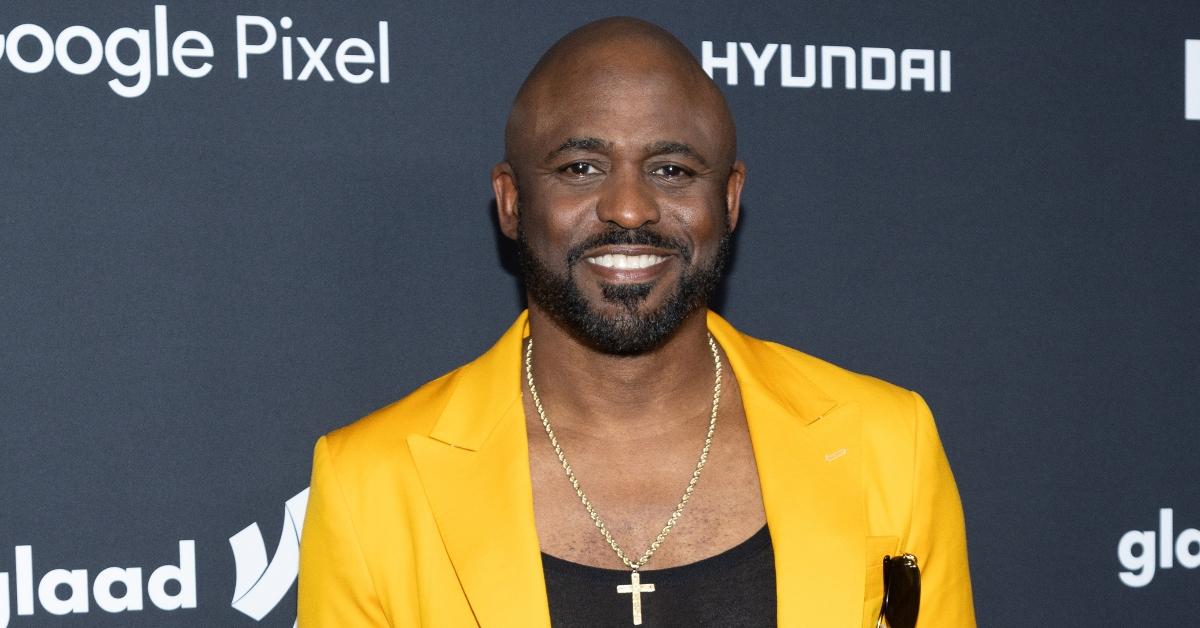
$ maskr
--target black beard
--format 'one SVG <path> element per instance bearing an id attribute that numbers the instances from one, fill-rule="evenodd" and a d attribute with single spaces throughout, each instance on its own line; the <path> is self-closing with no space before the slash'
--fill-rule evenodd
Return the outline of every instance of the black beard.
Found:
<path id="1" fill-rule="evenodd" d="M 536 257 L 528 243 L 519 211 L 517 245 L 522 276 L 529 298 L 554 318 L 582 342 L 601 352 L 616 355 L 636 355 L 658 348 L 675 332 L 687 317 L 707 304 L 708 298 L 718 285 L 729 253 L 730 229 L 725 222 L 716 253 L 711 260 L 692 267 L 693 252 L 686 242 L 664 236 L 646 227 L 628 230 L 615 227 L 574 246 L 567 254 L 565 275 L 558 274 Z M 584 261 L 583 252 L 603 245 L 648 245 L 677 252 L 684 267 L 680 277 L 662 305 L 650 312 L 638 313 L 654 286 L 653 282 L 629 285 L 601 285 L 603 300 L 622 306 L 622 313 L 616 316 L 607 316 L 591 308 L 574 278 L 573 268 Z"/>

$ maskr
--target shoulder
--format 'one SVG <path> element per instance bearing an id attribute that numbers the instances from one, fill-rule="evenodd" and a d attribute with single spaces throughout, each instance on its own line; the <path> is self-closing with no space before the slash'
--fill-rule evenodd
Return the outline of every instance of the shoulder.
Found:
<path id="1" fill-rule="evenodd" d="M 851 404 L 859 406 L 865 421 L 879 427 L 912 425 L 924 407 L 924 401 L 913 391 L 872 376 L 852 371 L 817 357 L 775 342 L 752 339 L 752 343 L 759 345 L 761 351 L 769 352 L 784 368 L 776 368 L 768 377 L 777 381 L 781 388 L 804 391 L 786 379 L 801 378 L 838 404 Z"/>
<path id="2" fill-rule="evenodd" d="M 429 435 L 434 425 L 457 385 L 459 374 L 464 367 L 459 368 L 426 383 L 401 399 L 372 412 L 352 423 L 328 433 L 323 439 L 330 456 L 341 461 L 352 461 L 355 465 L 380 460 L 396 459 L 397 452 L 407 451 L 407 438 L 412 435 Z"/>

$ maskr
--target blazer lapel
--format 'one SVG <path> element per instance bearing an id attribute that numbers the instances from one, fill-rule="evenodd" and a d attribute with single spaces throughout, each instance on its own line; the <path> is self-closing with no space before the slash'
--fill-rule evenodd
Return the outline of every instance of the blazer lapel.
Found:
<path id="1" fill-rule="evenodd" d="M 768 345 L 741 335 L 718 316 L 710 313 L 709 328 L 727 354 L 741 391 L 759 475 L 765 511 L 775 552 L 779 625 L 784 626 L 807 625 L 852 626 L 861 624 L 865 579 L 865 509 L 860 455 L 861 427 L 858 404 L 834 402 Z"/>
<path id="2" fill-rule="evenodd" d="M 455 375 L 458 380 L 431 436 L 413 435 L 407 441 L 445 548 L 480 627 L 549 627 L 549 616 L 533 509 L 527 445 L 519 382 L 520 349 L 526 319 L 523 314 L 493 348 Z"/>
<path id="3" fill-rule="evenodd" d="M 858 404 L 832 400 L 766 344 L 742 335 L 710 311 L 709 328 L 726 353 L 741 390 L 775 553 L 779 625 L 859 625 L 861 618 L 865 581 L 865 509 L 860 456 L 861 430 Z M 533 509 L 527 445 L 520 391 L 520 355 L 526 320 L 523 314 L 492 349 L 458 373 L 455 388 L 430 436 L 413 435 L 407 439 L 442 540 L 479 625 L 549 628 L 549 616 Z"/>

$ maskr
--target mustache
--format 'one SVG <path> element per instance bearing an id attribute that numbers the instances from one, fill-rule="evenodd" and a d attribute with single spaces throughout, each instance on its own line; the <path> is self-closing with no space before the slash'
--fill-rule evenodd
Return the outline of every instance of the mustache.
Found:
<path id="1" fill-rule="evenodd" d="M 568 265 L 573 265 L 583 258 L 586 251 L 602 246 L 613 245 L 646 245 L 674 251 L 680 255 L 684 262 L 690 263 L 692 259 L 692 250 L 686 241 L 676 238 L 665 236 L 649 228 L 641 227 L 634 229 L 624 229 L 617 227 L 589 237 L 569 249 L 567 256 Z"/>

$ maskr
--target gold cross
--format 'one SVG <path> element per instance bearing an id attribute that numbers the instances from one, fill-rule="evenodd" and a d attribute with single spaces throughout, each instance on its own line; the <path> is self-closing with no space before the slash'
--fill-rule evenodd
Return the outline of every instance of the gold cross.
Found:
<path id="1" fill-rule="evenodd" d="M 641 593 L 655 592 L 655 584 L 641 584 L 639 571 L 631 571 L 631 584 L 627 585 L 617 585 L 617 593 L 632 593 L 632 601 L 633 625 L 642 625 Z"/>

